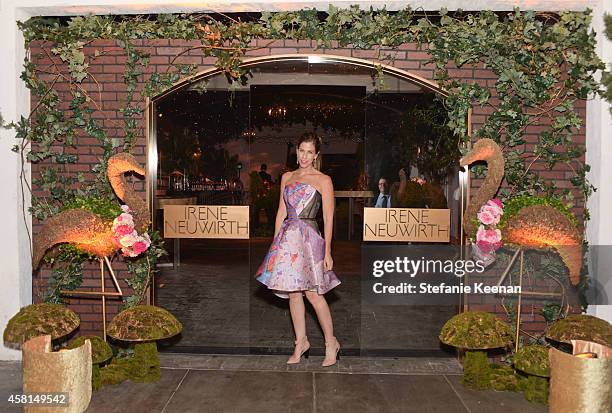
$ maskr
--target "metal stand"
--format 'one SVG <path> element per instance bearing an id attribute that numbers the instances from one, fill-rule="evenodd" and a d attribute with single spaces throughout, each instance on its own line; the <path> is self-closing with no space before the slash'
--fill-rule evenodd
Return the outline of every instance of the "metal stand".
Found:
<path id="1" fill-rule="evenodd" d="M 518 351 L 521 318 L 522 300 L 522 296 L 549 297 L 559 297 L 564 294 L 558 293 L 550 293 L 534 291 L 523 291 L 522 284 L 523 284 L 524 266 L 524 248 L 519 247 L 514 254 L 496 285 L 498 287 L 502 285 L 514 264 L 517 258 L 520 254 L 519 281 L 520 292 L 518 294 L 518 298 L 516 320 L 515 351 Z"/>
<path id="2" fill-rule="evenodd" d="M 108 257 L 98 258 L 100 264 L 101 284 L 101 291 L 91 291 L 69 290 L 61 290 L 60 293 L 64 295 L 68 295 L 97 296 L 102 298 L 102 309 L 103 329 L 104 339 L 106 342 L 106 297 L 122 297 L 123 295 L 122 290 L 119 284 Z M 117 291 L 115 292 L 106 292 L 104 278 L 104 264 L 108 267 L 109 272 L 114 285 Z"/>

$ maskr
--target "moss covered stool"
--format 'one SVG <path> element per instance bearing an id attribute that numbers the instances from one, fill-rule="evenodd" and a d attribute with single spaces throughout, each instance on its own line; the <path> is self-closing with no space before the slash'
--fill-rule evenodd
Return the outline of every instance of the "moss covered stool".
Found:
<path id="1" fill-rule="evenodd" d="M 527 374 L 527 379 L 523 381 L 522 388 L 527 400 L 546 404 L 548 402 L 550 370 L 549 355 L 549 347 L 542 345 L 528 345 L 523 347 L 514 355 L 513 362 L 515 368 L 520 371 Z"/>
<path id="2" fill-rule="evenodd" d="M 19 347 L 28 340 L 37 336 L 48 335 L 54 340 L 65 336 L 74 331 L 80 324 L 80 320 L 77 314 L 63 305 L 47 303 L 39 303 L 30 305 L 22 308 L 18 313 L 9 320 L 3 334 L 3 338 L 5 345 L 12 347 Z"/>
<path id="3" fill-rule="evenodd" d="M 612 347 L 612 324 L 602 319 L 584 314 L 565 317 L 555 322 L 546 330 L 545 336 L 549 340 L 566 344 L 569 352 L 571 340 L 581 340 L 594 342 L 608 347 Z"/>
<path id="4" fill-rule="evenodd" d="M 143 305 L 133 307 L 123 311 L 114 317 L 108 328 L 108 335 L 119 341 L 135 343 L 133 357 L 119 358 L 114 359 L 109 365 L 101 369 L 102 384 L 116 384 L 126 379 L 132 380 L 136 382 L 149 382 L 158 380 L 161 376 L 160 369 L 160 364 L 155 341 L 175 336 L 182 331 L 182 324 L 170 313 L 161 307 Z"/>
<path id="5" fill-rule="evenodd" d="M 483 389 L 491 388 L 491 370 L 486 351 L 490 349 L 509 347 L 513 341 L 509 326 L 491 313 L 468 311 L 455 316 L 446 322 L 441 331 L 439 338 L 445 344 L 466 350 L 463 366 L 464 371 L 463 380 L 463 385 L 470 388 Z"/>
<path id="6" fill-rule="evenodd" d="M 90 340 L 92 349 L 92 390 L 97 391 L 101 386 L 101 380 L 100 365 L 106 362 L 112 358 L 113 354 L 111 346 L 101 338 L 97 336 L 80 336 L 71 342 L 67 347 L 69 349 L 79 348 L 85 340 Z"/>

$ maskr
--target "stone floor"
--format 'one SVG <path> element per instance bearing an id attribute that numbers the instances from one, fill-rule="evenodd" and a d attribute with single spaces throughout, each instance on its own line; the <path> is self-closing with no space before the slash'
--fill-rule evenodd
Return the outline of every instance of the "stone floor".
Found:
<path id="1" fill-rule="evenodd" d="M 255 238 L 248 240 L 181 240 L 181 266 L 177 269 L 163 268 L 156 280 L 156 303 L 172 312 L 184 325 L 183 334 L 170 342 L 172 351 L 204 353 L 283 354 L 293 347 L 293 334 L 287 300 L 277 297 L 253 277 L 266 252 L 271 240 L 267 238 Z M 334 269 L 342 283 L 325 296 L 331 308 L 336 335 L 342 344 L 345 354 L 354 356 L 379 355 L 407 356 L 443 354 L 438 337 L 441 326 L 459 310 L 456 306 L 423 306 L 373 305 L 362 302 L 361 279 L 361 242 L 335 241 L 334 246 Z M 322 334 L 311 306 L 307 304 L 307 333 L 313 346 L 313 351 L 323 354 Z"/>
<path id="2" fill-rule="evenodd" d="M 497 413 L 540 413 L 548 411 L 545 406 L 529 403 L 518 393 L 466 390 L 461 384 L 461 368 L 454 358 L 390 358 L 342 357 L 336 365 L 325 369 L 320 367 L 321 357 L 312 357 L 298 365 L 286 366 L 286 356 L 165 354 L 161 354 L 162 378 L 158 382 L 146 384 L 127 382 L 117 386 L 108 386 L 93 394 L 88 412 L 112 413 L 195 412 L 265 413 L 286 412 L 384 412 Z M 21 392 L 20 362 L 0 362 L 0 412 L 18 412 L 22 409 L 7 404 L 8 394 Z"/>

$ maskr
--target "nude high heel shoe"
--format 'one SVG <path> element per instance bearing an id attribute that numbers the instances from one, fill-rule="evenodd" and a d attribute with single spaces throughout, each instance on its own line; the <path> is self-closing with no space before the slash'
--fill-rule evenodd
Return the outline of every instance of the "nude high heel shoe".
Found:
<path id="1" fill-rule="evenodd" d="M 334 365 L 340 358 L 339 352 L 340 348 L 340 344 L 334 336 L 333 341 L 325 342 L 325 358 L 322 364 L 322 367 L 326 367 Z"/>
<path id="2" fill-rule="evenodd" d="M 309 357 L 310 344 L 305 336 L 304 339 L 300 341 L 301 340 L 295 340 L 295 346 L 294 355 L 293 354 L 285 364 L 296 364 L 300 363 L 302 354 L 307 358 Z M 295 356 L 296 352 L 299 352 L 299 356 L 296 361 L 291 359 Z"/>

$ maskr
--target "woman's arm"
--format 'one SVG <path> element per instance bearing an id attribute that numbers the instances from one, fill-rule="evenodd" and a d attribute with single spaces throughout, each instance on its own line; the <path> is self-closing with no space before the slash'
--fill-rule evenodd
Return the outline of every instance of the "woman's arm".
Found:
<path id="1" fill-rule="evenodd" d="M 333 224 L 335 204 L 334 192 L 332 180 L 329 176 L 325 175 L 322 180 L 322 185 L 321 187 L 323 211 L 324 225 L 325 253 L 324 267 L 326 271 L 330 271 L 333 266 L 333 261 L 331 255 L 331 245 L 333 230 Z"/>
<path id="2" fill-rule="evenodd" d="M 285 219 L 287 214 L 286 207 L 283 196 L 286 183 L 289 179 L 291 172 L 287 172 L 282 175 L 281 179 L 280 190 L 280 195 L 279 204 L 278 208 L 275 222 L 275 226 L 274 237 L 277 235 L 283 222 Z"/>
<path id="3" fill-rule="evenodd" d="M 398 195 L 398 199 L 402 199 L 403 198 L 406 191 L 407 183 L 407 179 L 406 172 L 402 167 L 399 172 L 400 183 L 399 186 Z M 393 205 L 396 206 L 398 205 Z"/>

